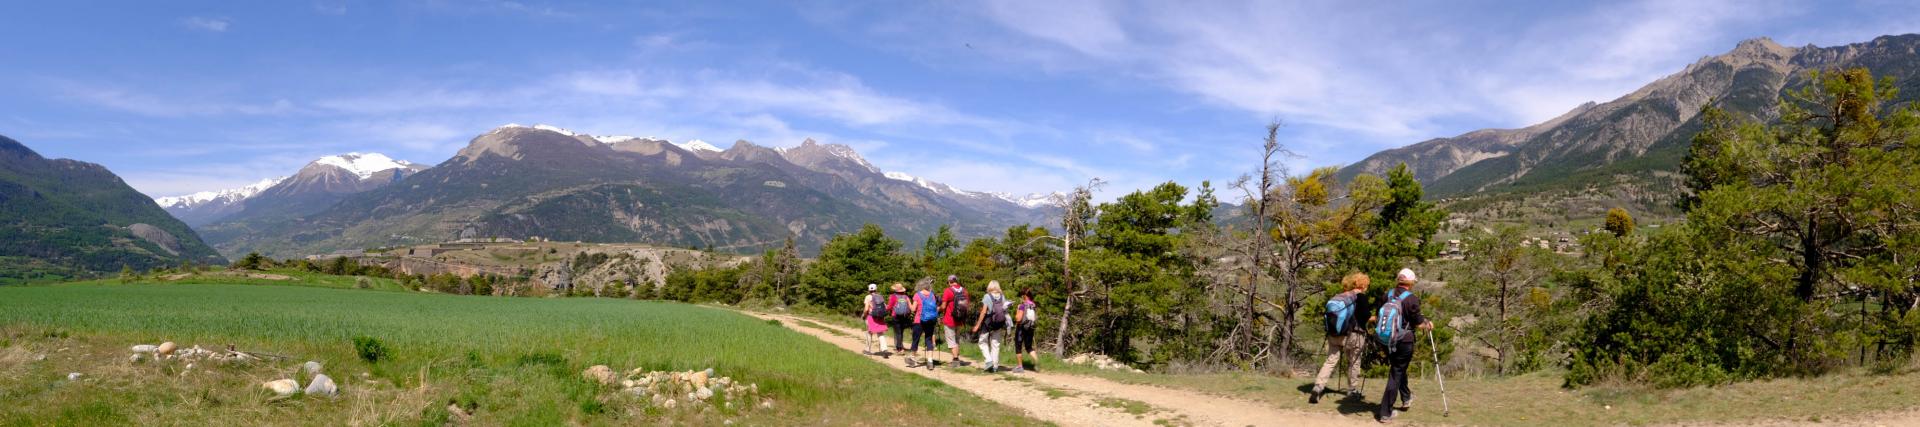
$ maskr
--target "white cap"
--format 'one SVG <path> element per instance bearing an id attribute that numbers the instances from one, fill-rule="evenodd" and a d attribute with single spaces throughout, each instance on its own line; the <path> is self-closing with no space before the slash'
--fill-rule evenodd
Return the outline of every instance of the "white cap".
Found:
<path id="1" fill-rule="evenodd" d="M 1399 271 L 1396 277 L 1398 281 L 1405 282 L 1412 282 L 1417 280 L 1416 274 L 1410 268 L 1404 268 Z"/>
<path id="2" fill-rule="evenodd" d="M 877 284 L 871 283 L 870 283 L 867 288 L 870 291 L 875 291 L 878 289 Z"/>

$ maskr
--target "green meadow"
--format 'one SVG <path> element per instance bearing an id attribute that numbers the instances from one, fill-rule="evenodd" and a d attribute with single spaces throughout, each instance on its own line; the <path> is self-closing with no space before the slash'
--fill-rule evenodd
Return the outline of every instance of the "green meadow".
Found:
<path id="1" fill-rule="evenodd" d="M 774 425 L 809 424 L 1030 425 L 1038 422 L 944 384 L 881 367 L 876 362 L 773 324 L 722 309 L 676 303 L 590 298 L 499 298 L 305 286 L 262 286 L 258 284 L 96 283 L 0 288 L 0 402 L 0 425 L 225 424 L 365 425 L 437 425 L 460 420 L 486 425 L 605 425 L 647 423 Z M 772 406 L 746 402 L 666 409 L 582 378 L 581 371 L 599 363 L 622 373 L 635 368 L 669 371 L 714 369 L 716 375 L 756 385 Z M 130 362 L 128 346 L 164 342 L 215 349 L 235 349 L 285 357 L 246 364 L 200 363 L 192 368 L 177 360 Z M 298 366 L 308 360 L 319 361 L 342 388 L 340 396 L 273 398 L 258 383 L 288 377 L 308 382 Z M 373 363 L 360 358 L 351 341 L 364 335 L 387 346 L 387 357 Z"/>

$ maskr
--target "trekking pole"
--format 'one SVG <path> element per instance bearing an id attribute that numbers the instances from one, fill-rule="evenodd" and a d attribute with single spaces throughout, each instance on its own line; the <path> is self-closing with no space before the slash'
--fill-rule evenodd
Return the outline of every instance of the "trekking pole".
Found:
<path id="1" fill-rule="evenodd" d="M 1438 357 L 1437 341 L 1433 330 L 1429 329 L 1430 348 L 1435 362 L 1435 374 L 1437 383 L 1442 394 L 1443 408 L 1443 417 L 1450 417 L 1450 408 L 1448 401 L 1443 379 L 1440 370 L 1440 363 Z"/>

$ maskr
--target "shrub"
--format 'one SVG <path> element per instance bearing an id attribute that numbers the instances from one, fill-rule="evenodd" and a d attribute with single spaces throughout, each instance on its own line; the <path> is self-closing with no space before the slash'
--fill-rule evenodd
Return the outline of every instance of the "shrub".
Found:
<path id="1" fill-rule="evenodd" d="M 361 359 L 369 363 L 376 363 L 382 360 L 390 359 L 390 352 L 387 346 L 382 342 L 376 338 L 365 336 L 356 336 L 352 340 L 356 352 Z"/>
<path id="2" fill-rule="evenodd" d="M 371 280 L 365 277 L 361 277 L 356 280 L 355 284 L 355 288 L 360 289 L 369 289 L 371 286 Z"/>

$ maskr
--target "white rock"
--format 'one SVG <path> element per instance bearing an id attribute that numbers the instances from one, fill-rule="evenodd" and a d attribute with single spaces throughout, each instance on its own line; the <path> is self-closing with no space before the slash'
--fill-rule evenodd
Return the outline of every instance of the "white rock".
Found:
<path id="1" fill-rule="evenodd" d="M 137 363 L 141 362 L 145 360 L 145 355 L 141 353 L 135 353 L 137 354 L 132 354 L 130 358 L 130 362 Z"/>
<path id="2" fill-rule="evenodd" d="M 290 379 L 281 379 L 262 383 L 262 387 L 267 389 L 279 396 L 287 396 L 301 390 L 296 380 Z"/>
<path id="3" fill-rule="evenodd" d="M 709 399 L 714 395 L 713 391 L 709 388 L 699 388 L 696 392 L 696 398 L 703 401 Z"/>
<path id="4" fill-rule="evenodd" d="M 330 397 L 336 395 L 338 390 L 337 386 L 333 380 L 324 374 L 316 374 L 305 389 L 305 393 L 309 395 L 326 396 Z"/>
<path id="5" fill-rule="evenodd" d="M 72 372 L 67 375 L 67 379 L 70 381 L 74 381 L 77 380 L 83 376 L 83 374 L 76 372 Z"/>
<path id="6" fill-rule="evenodd" d="M 770 399 L 766 399 L 761 402 L 760 407 L 762 409 L 771 409 L 775 403 Z"/>
<path id="7" fill-rule="evenodd" d="M 316 361 L 307 361 L 303 366 L 303 372 L 310 375 L 317 375 L 321 373 L 322 365 Z"/>
<path id="8" fill-rule="evenodd" d="M 620 381 L 621 388 L 633 388 L 636 384 L 634 380 L 624 379 Z"/>
<path id="9" fill-rule="evenodd" d="M 170 341 L 164 342 L 158 345 L 155 350 L 158 354 L 165 355 L 170 355 L 174 353 L 177 348 L 176 344 Z"/>
<path id="10" fill-rule="evenodd" d="M 603 385 L 610 385 L 614 383 L 614 373 L 607 365 L 595 365 L 582 372 L 582 376 L 587 379 L 595 381 Z"/>
<path id="11" fill-rule="evenodd" d="M 140 345 L 135 345 L 131 347 L 131 351 L 135 353 L 152 353 L 159 349 L 157 345 L 144 344 Z"/>
<path id="12" fill-rule="evenodd" d="M 664 408 L 669 409 L 674 409 L 677 405 L 677 401 L 674 399 L 667 399 L 660 405 Z"/>

